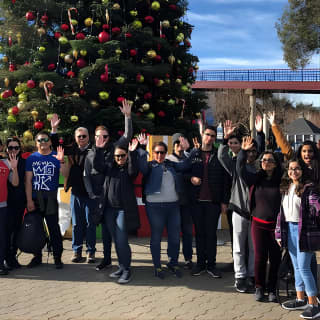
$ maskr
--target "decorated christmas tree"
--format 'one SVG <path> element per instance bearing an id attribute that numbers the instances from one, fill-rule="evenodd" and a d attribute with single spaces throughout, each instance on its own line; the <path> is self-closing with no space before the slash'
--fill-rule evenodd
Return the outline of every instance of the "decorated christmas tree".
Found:
<path id="1" fill-rule="evenodd" d="M 115 134 L 120 134 L 123 127 L 123 117 L 118 107 L 124 98 L 132 101 L 134 128 L 135 132 L 144 131 L 154 134 L 170 134 L 177 131 L 189 132 L 196 129 L 196 120 L 200 115 L 200 110 L 206 107 L 205 96 L 198 92 L 191 92 L 191 85 L 195 80 L 198 59 L 190 53 L 192 26 L 183 20 L 187 7 L 187 2 L 183 0 L 100 0 L 96 1 L 4 0 L 0 4 L 0 28 L 2 61 L 0 72 L 0 132 L 10 134 L 23 135 L 25 139 L 31 139 L 38 130 L 49 128 L 51 114 L 58 113 L 62 120 L 60 127 L 62 136 L 69 137 L 77 126 L 85 126 L 92 130 L 96 125 L 104 124 Z"/>

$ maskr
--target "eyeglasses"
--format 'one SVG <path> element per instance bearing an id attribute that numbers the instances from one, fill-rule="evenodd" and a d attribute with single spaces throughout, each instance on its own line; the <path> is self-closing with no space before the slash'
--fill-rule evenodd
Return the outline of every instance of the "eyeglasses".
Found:
<path id="1" fill-rule="evenodd" d="M 214 138 L 217 136 L 214 134 L 212 135 L 208 133 L 203 133 L 207 136 L 211 136 L 209 137 Z"/>
<path id="2" fill-rule="evenodd" d="M 288 171 L 301 171 L 302 169 L 298 167 L 294 168 L 289 168 Z"/>
<path id="3" fill-rule="evenodd" d="M 10 151 L 14 150 L 18 150 L 21 148 L 18 146 L 8 146 L 7 150 L 8 149 Z"/>
<path id="4" fill-rule="evenodd" d="M 159 154 L 163 155 L 167 152 L 163 151 L 154 151 L 155 154 Z"/>
<path id="5" fill-rule="evenodd" d="M 119 159 L 124 158 L 125 158 L 127 154 L 115 154 L 114 157 Z"/>
<path id="6" fill-rule="evenodd" d="M 102 136 L 105 140 L 106 139 L 110 136 L 108 135 L 96 135 L 97 139 L 98 138 Z"/>
<path id="7" fill-rule="evenodd" d="M 36 142 L 41 143 L 45 143 L 49 142 L 50 139 L 48 138 L 41 138 L 36 140 L 38 141 Z"/>
<path id="8" fill-rule="evenodd" d="M 84 139 L 88 136 L 86 135 L 78 135 L 77 138 L 80 139 Z"/>
<path id="9" fill-rule="evenodd" d="M 264 163 L 275 163 L 275 160 L 271 159 L 261 159 L 260 161 Z"/>

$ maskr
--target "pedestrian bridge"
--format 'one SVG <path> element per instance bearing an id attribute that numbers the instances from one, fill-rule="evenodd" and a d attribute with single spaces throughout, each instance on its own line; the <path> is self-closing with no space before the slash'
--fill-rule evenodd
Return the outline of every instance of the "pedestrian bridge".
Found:
<path id="1" fill-rule="evenodd" d="M 310 93 L 319 93 L 320 89 L 320 69 L 299 69 L 295 70 L 287 69 L 239 69 L 235 70 L 199 70 L 196 75 L 196 81 L 191 88 L 196 89 L 202 89 L 206 90 L 215 89 L 253 89 L 289 92 Z"/>

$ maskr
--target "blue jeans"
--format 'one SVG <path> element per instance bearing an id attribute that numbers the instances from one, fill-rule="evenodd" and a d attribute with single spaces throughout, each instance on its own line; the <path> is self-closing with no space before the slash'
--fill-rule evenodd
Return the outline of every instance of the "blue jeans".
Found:
<path id="1" fill-rule="evenodd" d="M 95 206 L 95 201 L 83 196 L 76 196 L 73 194 L 71 194 L 71 199 L 70 204 L 72 215 L 72 226 L 73 224 L 72 233 L 72 248 L 74 252 L 81 253 L 83 245 L 84 237 L 86 240 L 87 253 L 94 253 L 96 250 L 95 246 L 96 244 L 96 226 L 92 219 L 90 214 L 90 210 Z"/>
<path id="2" fill-rule="evenodd" d="M 299 242 L 298 223 L 290 222 L 288 224 L 288 248 L 294 269 L 295 279 L 295 286 L 297 291 L 305 291 L 308 297 L 315 296 L 317 295 L 317 289 L 314 277 L 311 271 L 311 260 L 314 254 L 313 252 L 301 252 L 299 248 Z"/>
<path id="3" fill-rule="evenodd" d="M 192 251 L 193 234 L 192 236 L 193 228 L 193 224 L 191 212 L 191 206 L 187 205 L 181 205 L 180 208 L 181 223 L 182 241 L 182 250 L 185 261 L 192 260 L 193 250 Z"/>
<path id="4" fill-rule="evenodd" d="M 152 257 L 153 263 L 155 268 L 161 268 L 161 264 L 160 260 L 161 254 L 161 240 L 164 227 L 166 227 L 168 235 L 168 243 L 167 252 L 169 259 L 170 264 L 174 266 L 178 265 L 178 260 L 180 245 L 180 214 L 179 205 L 177 202 L 169 203 L 154 203 L 146 202 L 146 210 L 151 229 L 151 233 L 150 246 Z"/>
<path id="5" fill-rule="evenodd" d="M 7 212 L 7 207 L 0 207 L 0 268 L 3 267 L 7 245 L 6 241 L 7 239 L 6 234 L 6 230 Z"/>
<path id="6" fill-rule="evenodd" d="M 109 207 L 106 207 L 104 211 L 104 221 L 107 226 L 109 231 L 113 238 L 115 243 L 115 247 L 120 267 L 124 269 L 129 269 L 131 264 L 131 249 L 129 245 L 125 222 L 125 215 L 124 211 Z"/>

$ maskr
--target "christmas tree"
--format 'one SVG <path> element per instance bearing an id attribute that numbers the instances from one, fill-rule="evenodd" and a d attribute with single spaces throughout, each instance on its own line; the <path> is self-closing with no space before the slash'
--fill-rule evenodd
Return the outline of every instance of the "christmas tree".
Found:
<path id="1" fill-rule="evenodd" d="M 3 0 L 0 5 L 1 14 L 0 27 L 2 62 L 0 72 L 0 131 L 8 134 L 23 135 L 25 139 L 31 139 L 37 131 L 50 126 L 50 116 L 55 112 L 63 119 L 60 126 L 61 134 L 65 136 L 72 135 L 75 127 L 86 126 L 92 131 L 96 125 L 102 124 L 110 128 L 111 133 L 120 134 L 123 127 L 123 117 L 118 107 L 124 98 L 132 101 L 134 128 L 136 132 L 144 131 L 154 134 L 169 134 L 179 131 L 189 132 L 196 129 L 195 119 L 199 117 L 201 109 L 206 107 L 205 96 L 198 92 L 191 92 L 191 86 L 195 79 L 198 58 L 190 53 L 192 26 L 183 20 L 187 7 L 187 2 L 183 0 L 101 0 L 97 1 Z"/>

